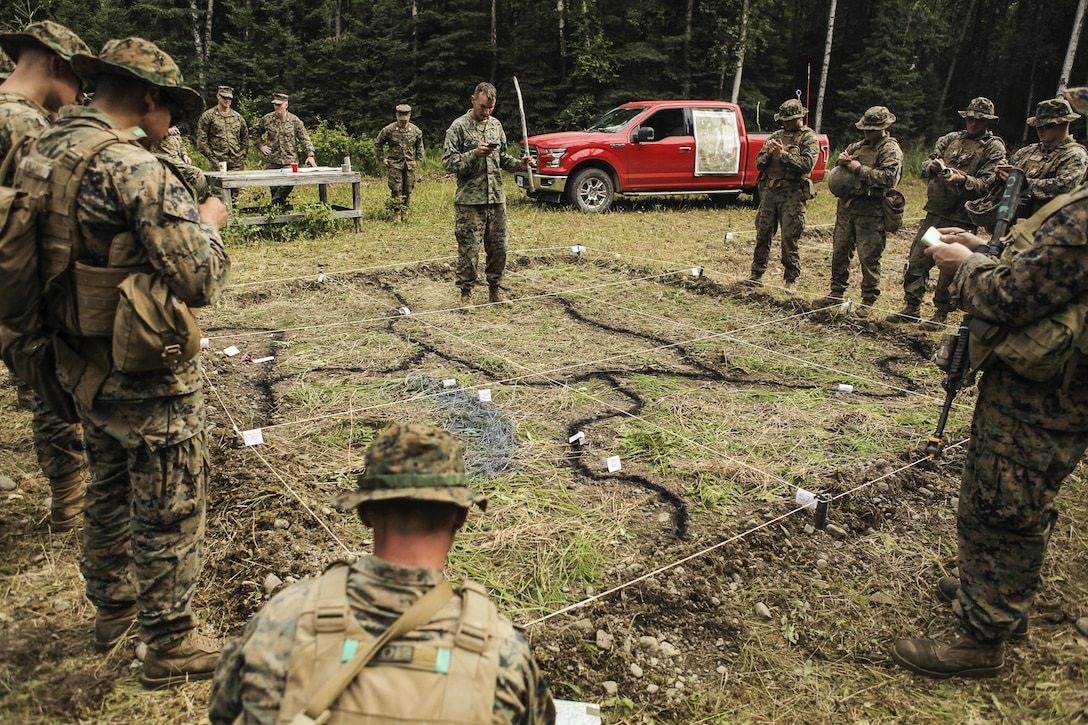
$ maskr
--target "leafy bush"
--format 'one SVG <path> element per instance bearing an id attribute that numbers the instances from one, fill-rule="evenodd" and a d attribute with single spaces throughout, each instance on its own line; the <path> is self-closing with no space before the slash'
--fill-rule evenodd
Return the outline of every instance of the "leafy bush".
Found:
<path id="1" fill-rule="evenodd" d="M 353 170 L 372 176 L 384 175 L 384 165 L 375 157 L 373 140 L 367 137 L 357 138 L 350 135 L 341 123 L 331 127 L 323 120 L 316 126 L 308 131 L 315 148 L 315 159 L 319 165 L 340 166 L 344 156 L 350 156 Z"/>

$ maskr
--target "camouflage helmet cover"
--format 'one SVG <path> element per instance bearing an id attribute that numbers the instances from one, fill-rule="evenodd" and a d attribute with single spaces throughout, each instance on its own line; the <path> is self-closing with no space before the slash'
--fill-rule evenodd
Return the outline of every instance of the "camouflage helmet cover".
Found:
<path id="1" fill-rule="evenodd" d="M 274 105 L 280 105 L 288 102 L 288 95 L 282 92 L 278 92 L 273 94 L 272 103 Z"/>
<path id="2" fill-rule="evenodd" d="M 162 89 L 180 108 L 183 115 L 178 122 L 196 119 L 204 109 L 204 104 L 198 92 L 185 85 L 180 69 L 171 57 L 149 41 L 136 37 L 131 37 L 122 40 L 114 39 L 107 42 L 97 57 L 86 54 L 75 54 L 71 61 L 73 70 L 85 83 L 93 85 L 98 77 L 103 74 L 121 76 L 145 82 Z"/>
<path id="3" fill-rule="evenodd" d="M 786 121 L 801 118 L 809 112 L 798 99 L 790 99 L 782 103 L 774 117 L 775 121 Z"/>
<path id="4" fill-rule="evenodd" d="M 988 120 L 997 120 L 998 116 L 995 113 L 995 107 L 992 101 L 984 97 L 976 97 L 968 104 L 967 108 L 958 112 L 961 117 Z"/>
<path id="5" fill-rule="evenodd" d="M 861 130 L 882 130 L 887 128 L 895 122 L 896 118 L 886 106 L 873 106 L 866 110 L 860 120 L 856 122 L 855 126 Z"/>
<path id="6" fill-rule="evenodd" d="M 488 502 L 485 496 L 471 489 L 459 441 L 450 433 L 427 425 L 395 423 L 376 437 L 367 451 L 364 471 L 357 479 L 356 491 L 342 494 L 334 499 L 334 505 L 341 510 L 351 509 L 365 502 L 393 499 L 407 499 L 450 503 L 466 508 L 476 504 L 484 511 Z"/>
<path id="7" fill-rule="evenodd" d="M 395 110 L 398 115 L 406 115 L 411 114 L 412 110 L 411 105 L 403 103 L 396 105 Z"/>
<path id="8" fill-rule="evenodd" d="M 22 47 L 28 44 L 37 44 L 55 53 L 69 62 L 76 53 L 91 55 L 89 47 L 73 32 L 61 24 L 48 20 L 31 23 L 21 31 L 0 34 L 0 48 L 17 64 Z"/>
<path id="9" fill-rule="evenodd" d="M 1079 119 L 1080 115 L 1073 111 L 1068 101 L 1064 97 L 1041 101 L 1037 106 L 1035 115 L 1027 119 L 1026 124 L 1033 127 L 1040 127 L 1052 123 L 1067 123 Z"/>

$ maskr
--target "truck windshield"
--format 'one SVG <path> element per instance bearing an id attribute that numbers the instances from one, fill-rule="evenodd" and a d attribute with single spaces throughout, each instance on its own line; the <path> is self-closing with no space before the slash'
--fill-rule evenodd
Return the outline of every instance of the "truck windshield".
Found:
<path id="1" fill-rule="evenodd" d="M 614 133 L 618 131 L 634 118 L 645 110 L 645 107 L 621 107 L 613 109 L 602 116 L 585 129 L 588 132 Z"/>

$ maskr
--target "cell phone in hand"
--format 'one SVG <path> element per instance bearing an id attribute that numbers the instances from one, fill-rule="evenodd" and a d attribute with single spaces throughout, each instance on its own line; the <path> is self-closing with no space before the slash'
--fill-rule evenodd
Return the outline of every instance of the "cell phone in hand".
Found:
<path id="1" fill-rule="evenodd" d="M 500 144 L 499 142 L 492 142 L 487 144 L 490 148 L 497 148 L 501 145 Z"/>

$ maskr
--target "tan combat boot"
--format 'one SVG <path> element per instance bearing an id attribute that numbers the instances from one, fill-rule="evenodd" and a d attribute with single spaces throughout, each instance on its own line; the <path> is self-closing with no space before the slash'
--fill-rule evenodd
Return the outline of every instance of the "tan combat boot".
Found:
<path id="1" fill-rule="evenodd" d="M 137 613 L 135 604 L 117 608 L 107 607 L 99 607 L 96 613 L 94 628 L 94 640 L 95 648 L 100 651 L 108 651 L 125 639 L 134 629 Z"/>
<path id="2" fill-rule="evenodd" d="M 908 304 L 901 310 L 887 316 L 886 321 L 890 323 L 916 323 L 920 322 L 920 306 L 913 306 Z"/>
<path id="3" fill-rule="evenodd" d="M 462 289 L 460 295 L 460 308 L 467 310 L 472 308 L 472 298 L 471 289 Z"/>
<path id="4" fill-rule="evenodd" d="M 502 305 L 508 307 L 512 304 L 500 287 L 489 287 L 489 303 Z"/>
<path id="5" fill-rule="evenodd" d="M 864 300 L 863 298 L 862 305 L 855 310 L 855 314 L 860 318 L 866 318 L 870 317 L 873 311 L 873 307 L 876 303 L 875 299 Z"/>
<path id="6" fill-rule="evenodd" d="M 937 331 L 945 328 L 948 315 L 946 311 L 937 310 L 930 319 L 922 323 L 918 328 L 924 331 Z"/>
<path id="7" fill-rule="evenodd" d="M 910 671 L 927 676 L 940 679 L 955 677 L 985 678 L 997 676 L 1004 665 L 1004 643 L 988 644 L 976 640 L 960 626 L 951 634 L 941 639 L 920 638 L 900 641 L 895 644 L 891 652 L 893 660 Z"/>
<path id="8" fill-rule="evenodd" d="M 209 679 L 213 676 L 220 654 L 220 647 L 217 642 L 192 630 L 182 639 L 162 650 L 149 649 L 145 657 L 141 682 L 147 689 L 155 689 L 182 684 L 189 681 Z"/>
<path id="9" fill-rule="evenodd" d="M 85 483 L 81 471 L 76 471 L 62 477 L 50 480 L 52 495 L 51 501 L 50 528 L 55 531 L 68 531 L 81 527 L 83 520 L 83 515 L 85 488 Z"/>

